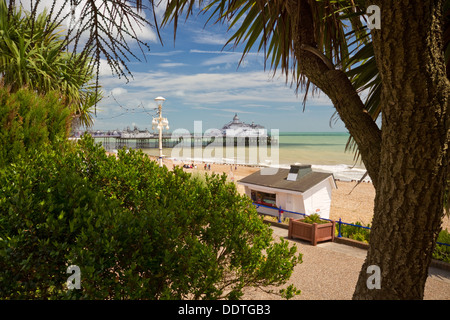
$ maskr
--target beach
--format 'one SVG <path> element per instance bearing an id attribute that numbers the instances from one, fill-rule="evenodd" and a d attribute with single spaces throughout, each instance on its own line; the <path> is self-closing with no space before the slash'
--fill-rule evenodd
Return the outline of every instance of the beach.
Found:
<path id="1" fill-rule="evenodd" d="M 362 265 L 367 254 L 367 250 L 333 242 L 324 242 L 312 247 L 309 242 L 296 239 L 287 239 L 287 229 L 272 226 L 275 242 L 280 237 L 286 239 L 302 253 L 303 262 L 295 267 L 294 271 L 287 284 L 280 287 L 273 286 L 266 288 L 275 292 L 292 284 L 301 290 L 301 294 L 294 297 L 294 300 L 351 300 Z M 330 219 L 337 220 L 341 219 L 345 223 L 360 222 L 364 225 L 371 224 L 373 217 L 375 190 L 371 182 L 363 182 L 357 185 L 357 181 L 342 181 L 336 180 L 337 189 L 333 190 L 330 211 Z M 449 272 L 431 267 L 425 287 L 424 300 L 448 300 L 450 296 L 450 283 Z M 242 165 L 233 166 L 224 164 L 211 164 L 211 171 L 205 171 L 218 174 L 226 173 L 231 181 L 236 182 L 248 175 L 261 169 L 260 168 Z M 243 300 L 264 300 L 281 299 L 277 296 L 256 288 L 245 288 Z M 197 164 L 197 169 L 183 169 L 188 172 L 205 172 L 203 164 Z M 444 217 L 442 228 L 450 231 L 450 224 L 449 217 Z M 173 168 L 174 163 L 166 158 L 164 161 L 168 168 Z M 244 187 L 237 183 L 237 190 L 244 195 Z M 182 166 L 182 161 L 175 164 Z"/>
<path id="2" fill-rule="evenodd" d="M 272 286 L 265 288 L 275 292 L 292 284 L 301 290 L 301 294 L 294 297 L 294 300 L 351 300 L 362 265 L 367 254 L 367 250 L 334 242 L 323 242 L 314 247 L 308 242 L 301 240 L 287 238 L 287 229 L 271 225 L 273 231 L 274 241 L 280 241 L 280 238 L 286 239 L 292 245 L 296 246 L 298 251 L 302 253 L 302 263 L 296 266 L 287 284 L 278 287 Z M 336 180 L 337 189 L 333 190 L 332 195 L 330 218 L 349 223 L 358 221 L 367 224 L 372 222 L 375 192 L 373 185 L 369 182 L 364 182 L 355 187 L 356 182 Z M 450 280 L 448 271 L 430 267 L 424 295 L 424 300 L 448 300 L 450 296 Z M 196 163 L 197 168 L 184 168 L 185 172 L 213 173 L 218 174 L 227 173 L 229 181 L 234 183 L 248 175 L 259 170 L 259 167 L 241 165 L 233 166 L 225 164 L 218 164 L 210 163 L 211 169 L 204 170 L 204 163 Z M 257 288 L 249 287 L 244 290 L 243 300 L 267 300 L 280 299 L 280 297 Z M 164 159 L 164 164 L 170 171 L 175 165 L 183 167 L 183 162 Z M 443 228 L 450 230 L 449 218 L 444 218 Z M 237 190 L 244 195 L 244 188 L 237 183 Z M 149 157 L 156 161 L 156 157 Z"/>
<path id="3" fill-rule="evenodd" d="M 369 182 L 363 182 L 358 185 L 356 181 L 344 181 L 336 180 L 337 189 L 332 191 L 332 196 L 330 212 L 330 219 L 338 221 L 341 217 L 342 222 L 350 223 L 359 222 L 365 225 L 371 224 L 373 216 L 375 192 L 373 185 Z M 204 163 L 196 162 L 197 168 L 189 169 L 183 169 L 187 172 L 203 172 L 219 174 L 227 174 L 229 181 L 236 183 L 237 190 L 244 195 L 244 187 L 238 184 L 237 181 L 259 170 L 260 167 L 255 166 L 220 164 L 210 163 L 211 170 L 204 170 Z M 175 165 L 181 167 L 189 162 L 175 161 L 168 159 L 164 159 L 164 165 L 171 169 Z M 442 228 L 450 231 L 450 220 L 447 216 L 443 218 Z M 156 161 L 157 157 L 148 156 Z"/>

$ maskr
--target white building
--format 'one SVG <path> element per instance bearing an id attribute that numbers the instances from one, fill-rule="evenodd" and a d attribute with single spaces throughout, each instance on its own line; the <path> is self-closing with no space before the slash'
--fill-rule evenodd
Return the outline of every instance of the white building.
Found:
<path id="1" fill-rule="evenodd" d="M 280 209 L 309 215 L 314 213 L 318 213 L 323 218 L 329 219 L 332 194 L 332 190 L 337 188 L 334 178 L 333 173 L 313 172 L 310 165 L 303 165 L 301 166 L 293 166 L 289 169 L 279 169 L 277 173 L 272 175 L 262 175 L 260 170 L 238 181 L 238 183 L 244 186 L 246 194 L 251 198 L 254 203 L 264 205 L 257 208 L 258 213 L 278 216 Z M 301 218 L 302 216 L 290 213 L 283 212 L 283 217 Z"/>
<path id="2" fill-rule="evenodd" d="M 154 134 L 149 132 L 146 128 L 146 130 L 140 130 L 136 127 L 138 126 L 134 126 L 134 130 L 130 130 L 130 129 L 128 126 L 127 129 L 120 132 L 120 138 L 125 139 L 135 139 L 150 138 L 154 136 Z"/>
<path id="3" fill-rule="evenodd" d="M 239 120 L 239 118 L 236 113 L 232 121 L 222 127 L 222 133 L 224 136 L 243 137 L 256 137 L 267 136 L 267 133 L 263 126 L 254 123 L 250 124 L 245 123 Z"/>

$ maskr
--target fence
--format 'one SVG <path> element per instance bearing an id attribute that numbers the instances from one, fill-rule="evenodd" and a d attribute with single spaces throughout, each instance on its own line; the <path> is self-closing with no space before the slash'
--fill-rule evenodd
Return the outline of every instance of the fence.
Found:
<path id="1" fill-rule="evenodd" d="M 263 214 L 278 217 L 278 222 L 281 223 L 283 218 L 289 217 L 289 215 L 300 215 L 304 217 L 308 215 L 304 213 L 300 213 L 282 209 L 281 207 L 272 207 L 264 205 L 259 203 L 253 202 L 253 206 L 254 204 L 258 210 L 259 207 L 266 208 L 263 213 Z M 370 230 L 372 228 L 368 227 L 354 224 L 350 223 L 342 222 L 340 217 L 339 220 L 334 222 L 337 223 L 338 236 L 336 237 L 340 238 L 342 237 L 341 232 L 341 226 L 344 225 L 352 226 L 360 228 L 362 228 Z M 450 248 L 450 244 L 447 243 L 435 242 L 440 245 L 449 246 Z M 324 218 L 320 218 L 321 220 L 334 221 L 334 220 Z"/>

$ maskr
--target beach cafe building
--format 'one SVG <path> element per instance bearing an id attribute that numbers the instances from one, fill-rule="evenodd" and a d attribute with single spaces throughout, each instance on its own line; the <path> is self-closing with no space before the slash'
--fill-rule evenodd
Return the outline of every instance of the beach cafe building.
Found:
<path id="1" fill-rule="evenodd" d="M 280 209 L 309 215 L 314 213 L 318 213 L 323 218 L 329 219 L 331 203 L 332 190 L 337 188 L 334 177 L 332 173 L 316 172 L 312 170 L 311 165 L 304 165 L 296 166 L 292 165 L 290 169 L 278 169 L 277 174 L 265 175 L 261 174 L 261 171 L 256 172 L 238 181 L 238 183 L 244 186 L 246 195 L 250 197 L 255 204 L 261 204 L 257 208 L 258 213 L 275 216 L 279 216 Z M 301 218 L 304 216 L 282 211 L 283 217 Z"/>

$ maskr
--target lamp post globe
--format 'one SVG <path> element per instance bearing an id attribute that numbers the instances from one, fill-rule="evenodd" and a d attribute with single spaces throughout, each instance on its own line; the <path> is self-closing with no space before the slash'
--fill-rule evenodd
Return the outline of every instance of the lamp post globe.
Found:
<path id="1" fill-rule="evenodd" d="M 157 104 L 159 109 L 163 108 L 162 107 L 162 105 L 166 99 L 164 97 L 160 96 L 157 97 L 153 100 L 155 100 Z"/>

